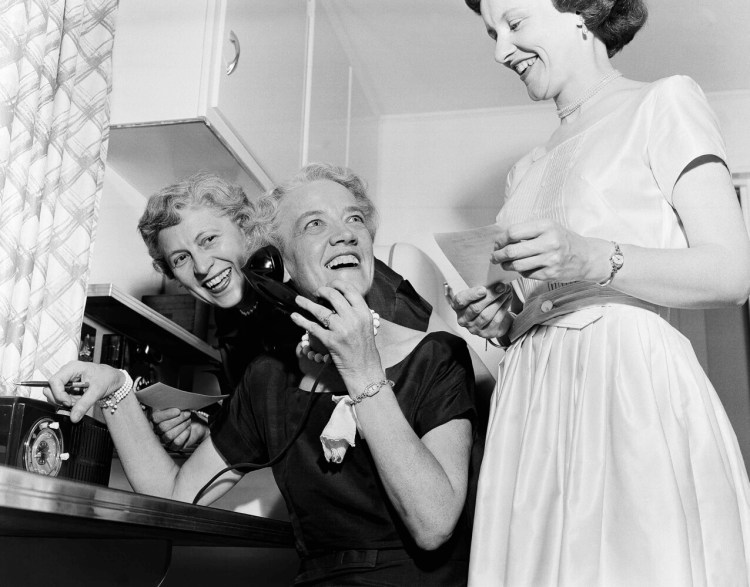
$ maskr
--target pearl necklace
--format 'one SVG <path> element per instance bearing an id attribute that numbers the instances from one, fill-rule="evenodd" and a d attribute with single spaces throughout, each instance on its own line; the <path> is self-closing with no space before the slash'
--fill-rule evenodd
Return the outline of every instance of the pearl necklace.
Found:
<path id="1" fill-rule="evenodd" d="M 592 86 L 574 101 L 568 105 L 557 110 L 557 114 L 560 119 L 563 120 L 581 107 L 586 102 L 592 98 L 604 88 L 607 84 L 621 76 L 623 74 L 617 70 L 613 70 L 607 74 L 598 82 Z"/>
<path id="2" fill-rule="evenodd" d="M 306 350 L 310 348 L 309 332 L 305 332 L 302 336 L 300 343 L 301 351 L 306 354 L 307 358 L 318 363 L 330 363 L 331 357 L 329 353 L 324 354 L 316 352 L 312 350 Z M 370 310 L 372 315 L 373 325 L 373 335 L 376 336 L 380 325 L 380 317 L 378 313 L 371 309 Z"/>

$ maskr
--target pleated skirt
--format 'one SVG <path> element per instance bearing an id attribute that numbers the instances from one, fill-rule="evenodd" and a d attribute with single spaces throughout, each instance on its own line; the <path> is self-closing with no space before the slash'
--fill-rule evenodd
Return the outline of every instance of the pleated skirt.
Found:
<path id="1" fill-rule="evenodd" d="M 492 406 L 475 512 L 469 584 L 473 587 L 546 587 L 747 586 L 750 563 L 750 484 L 734 431 L 715 392 L 699 364 L 689 341 L 661 317 L 647 310 L 625 306 L 602 307 L 601 317 L 583 328 L 537 326 L 509 348 L 502 361 Z"/>

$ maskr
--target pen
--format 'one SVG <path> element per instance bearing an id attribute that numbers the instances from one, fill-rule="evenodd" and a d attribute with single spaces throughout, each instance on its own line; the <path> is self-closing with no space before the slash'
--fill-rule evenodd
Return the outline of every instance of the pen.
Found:
<path id="1" fill-rule="evenodd" d="M 69 393 L 76 393 L 81 394 L 83 390 L 89 387 L 89 383 L 87 382 L 74 381 L 66 383 L 64 386 L 65 391 Z M 49 382 L 47 381 L 31 381 L 24 381 L 16 383 L 15 386 L 38 387 L 50 387 Z"/>
<path id="2" fill-rule="evenodd" d="M 453 290 L 449 283 L 445 282 L 444 283 L 444 294 L 445 296 L 452 305 L 453 300 L 454 302 Z"/>

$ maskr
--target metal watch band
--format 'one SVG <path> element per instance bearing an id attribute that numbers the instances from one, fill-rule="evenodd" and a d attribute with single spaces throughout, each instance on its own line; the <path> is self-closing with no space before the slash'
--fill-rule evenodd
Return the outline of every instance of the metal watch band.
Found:
<path id="1" fill-rule="evenodd" d="M 598 282 L 598 285 L 602 287 L 608 286 L 612 281 L 619 270 L 620 270 L 624 263 L 624 257 L 618 243 L 614 241 L 611 241 L 614 246 L 614 251 L 610 257 L 611 272 L 608 278 L 602 282 Z"/>

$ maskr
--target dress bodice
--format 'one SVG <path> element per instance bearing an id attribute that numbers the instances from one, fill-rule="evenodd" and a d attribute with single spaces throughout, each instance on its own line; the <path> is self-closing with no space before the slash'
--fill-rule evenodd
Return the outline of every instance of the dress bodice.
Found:
<path id="1" fill-rule="evenodd" d="M 582 235 L 653 248 L 685 248 L 687 240 L 672 201 L 673 187 L 685 167 L 697 157 L 711 153 L 726 161 L 725 149 L 717 121 L 700 88 L 689 77 L 675 76 L 646 85 L 628 100 L 579 133 L 549 149 L 542 147 L 532 150 L 515 165 L 509 175 L 505 201 L 496 221 L 502 226 L 539 218 L 550 219 Z M 524 299 L 555 287 L 555 285 L 522 278 L 516 286 Z"/>

